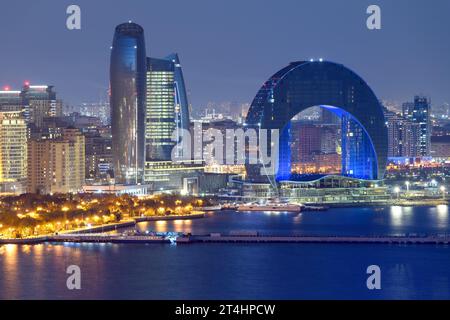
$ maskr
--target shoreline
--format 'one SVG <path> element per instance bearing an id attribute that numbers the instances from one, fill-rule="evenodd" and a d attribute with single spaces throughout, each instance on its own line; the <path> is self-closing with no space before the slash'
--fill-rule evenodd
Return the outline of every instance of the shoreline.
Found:
<path id="1" fill-rule="evenodd" d="M 143 222 L 160 221 L 188 220 L 195 219 L 200 219 L 205 217 L 207 213 L 203 211 L 193 211 L 192 214 L 179 215 L 175 216 L 157 216 L 139 217 L 111 224 L 90 227 L 69 231 L 62 231 L 56 234 L 37 236 L 28 238 L 8 239 L 0 239 L 0 245 L 14 244 L 25 245 L 30 245 L 51 242 L 55 236 L 72 235 L 85 235 L 97 233 L 102 233 L 135 226 L 139 223 Z M 422 203 L 419 205 L 412 203 L 408 203 L 403 201 L 399 203 L 372 203 L 334 204 L 327 204 L 327 207 L 331 209 L 342 208 L 362 208 L 385 207 L 399 206 L 404 207 L 435 207 L 441 205 L 448 205 L 448 201 L 436 201 L 434 200 L 427 203 Z M 236 211 L 234 210 L 222 210 L 225 211 Z"/>
<path id="2" fill-rule="evenodd" d="M 58 235 L 79 234 L 86 234 L 100 232 L 106 232 L 134 226 L 138 223 L 150 221 L 186 220 L 204 218 L 207 213 L 200 211 L 193 211 L 193 213 L 191 214 L 172 216 L 160 216 L 138 217 L 131 220 L 127 220 L 111 224 L 89 227 L 75 230 L 58 232 Z M 37 244 L 41 243 L 46 242 L 55 235 L 43 235 L 30 238 L 6 239 L 0 239 L 0 245 L 15 244 Z"/>
<path id="3" fill-rule="evenodd" d="M 405 200 L 384 202 L 378 202 L 376 203 L 372 202 L 350 203 L 320 203 L 315 205 L 321 205 L 325 206 L 329 208 L 349 208 L 380 207 L 398 206 L 405 207 L 433 207 L 441 205 L 449 205 L 449 200 L 441 200 L 431 199 L 424 201 L 417 201 L 419 202 Z M 307 205 L 312 205 L 311 203 Z"/>

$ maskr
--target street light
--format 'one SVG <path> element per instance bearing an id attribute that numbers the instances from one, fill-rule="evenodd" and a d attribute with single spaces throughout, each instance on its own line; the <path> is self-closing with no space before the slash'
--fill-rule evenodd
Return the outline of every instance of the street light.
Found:
<path id="1" fill-rule="evenodd" d="M 408 193 L 409 191 L 409 189 L 410 183 L 411 182 L 407 181 L 405 183 L 407 190 Z"/>
<path id="2" fill-rule="evenodd" d="M 397 195 L 397 199 L 399 199 L 400 189 L 400 187 L 396 186 L 394 189 L 394 191 Z"/>
<path id="3" fill-rule="evenodd" d="M 446 188 L 445 186 L 441 186 L 440 189 L 442 193 L 443 200 L 445 200 Z"/>

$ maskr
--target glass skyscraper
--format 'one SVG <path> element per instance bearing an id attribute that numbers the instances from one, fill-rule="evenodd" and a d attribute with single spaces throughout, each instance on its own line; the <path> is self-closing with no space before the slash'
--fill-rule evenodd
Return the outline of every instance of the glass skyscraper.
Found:
<path id="1" fill-rule="evenodd" d="M 146 109 L 146 129 L 147 161 L 170 161 L 175 142 L 172 138 L 174 133 L 179 137 L 184 135 L 182 129 L 189 130 L 189 115 L 187 95 L 185 87 L 183 75 L 179 59 L 177 54 L 172 54 L 163 59 L 151 58 L 147 58 L 147 86 Z"/>
<path id="2" fill-rule="evenodd" d="M 113 161 L 115 180 L 117 184 L 137 184 L 143 182 L 145 158 L 145 119 L 146 87 L 146 52 L 143 28 L 137 24 L 129 22 L 116 26 L 111 53 L 110 76 L 110 85 L 111 95 L 110 100 L 111 116 Z"/>
<path id="3" fill-rule="evenodd" d="M 175 116 L 175 99 L 174 76 L 174 65 L 172 61 L 163 59 L 151 58 L 147 58 L 147 82 L 146 125 L 146 138 L 147 150 L 146 161 L 166 161 L 171 159 L 171 152 L 175 144 L 172 140 L 172 135 L 176 127 Z"/>

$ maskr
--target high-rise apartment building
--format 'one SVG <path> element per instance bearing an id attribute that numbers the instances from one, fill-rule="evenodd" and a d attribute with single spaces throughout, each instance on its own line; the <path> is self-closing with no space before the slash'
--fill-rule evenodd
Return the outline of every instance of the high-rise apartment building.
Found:
<path id="1" fill-rule="evenodd" d="M 420 128 L 419 148 L 419 152 L 420 156 L 430 156 L 431 132 L 431 126 L 430 117 L 431 111 L 430 102 L 428 98 L 423 96 L 414 96 L 414 105 L 412 121 L 419 124 Z"/>
<path id="2" fill-rule="evenodd" d="M 79 130 L 72 128 L 63 129 L 62 137 L 53 139 L 43 137 L 30 139 L 28 145 L 27 191 L 31 193 L 53 194 L 54 193 L 71 193 L 80 191 L 85 182 L 85 139 Z"/>
<path id="3" fill-rule="evenodd" d="M 8 112 L 0 112 L 0 186 L 1 192 L 20 193 L 24 192 L 24 183 L 27 176 L 27 128 L 25 120 L 20 111 L 10 111 Z"/>
<path id="4" fill-rule="evenodd" d="M 390 111 L 386 111 L 385 116 L 388 128 L 388 157 L 420 157 L 420 124 L 412 121 L 412 117 L 408 119 Z"/>

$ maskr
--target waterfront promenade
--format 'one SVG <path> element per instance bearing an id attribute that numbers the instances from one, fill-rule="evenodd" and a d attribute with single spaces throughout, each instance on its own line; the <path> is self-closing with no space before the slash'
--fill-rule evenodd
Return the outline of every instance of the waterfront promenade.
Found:
<path id="1" fill-rule="evenodd" d="M 108 232 L 124 228 L 133 227 L 138 223 L 142 222 L 151 221 L 183 220 L 198 219 L 205 217 L 205 213 L 201 211 L 194 211 L 190 214 L 162 216 L 147 216 L 124 220 L 119 222 L 102 225 L 81 228 L 73 230 L 65 230 L 53 235 L 45 235 L 32 237 L 12 239 L 10 238 L 0 238 L 0 244 L 33 244 L 51 241 L 60 241 L 65 236 L 98 233 Z M 101 241 L 104 242 L 111 242 L 109 241 Z"/>

